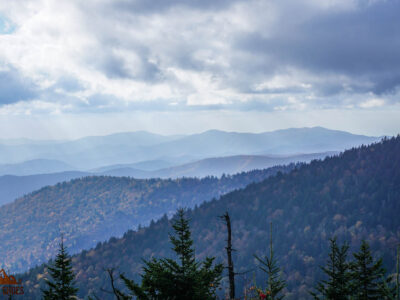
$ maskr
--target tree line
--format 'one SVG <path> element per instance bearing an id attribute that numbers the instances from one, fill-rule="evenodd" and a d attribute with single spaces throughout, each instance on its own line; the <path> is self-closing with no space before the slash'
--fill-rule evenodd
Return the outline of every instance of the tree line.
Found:
<path id="1" fill-rule="evenodd" d="M 177 259 L 165 258 L 153 258 L 149 260 L 144 260 L 143 272 L 140 284 L 122 274 L 115 276 L 115 269 L 107 269 L 110 281 L 111 290 L 100 290 L 112 294 L 118 300 L 138 299 L 142 300 L 159 299 L 183 300 L 187 299 L 200 300 L 217 299 L 217 290 L 221 288 L 224 268 L 228 269 L 229 289 L 225 299 L 268 300 L 280 300 L 285 298 L 285 291 L 286 283 L 273 249 L 272 236 L 272 222 L 270 226 L 270 235 L 269 252 L 263 257 L 254 255 L 259 267 L 265 274 L 265 284 L 260 288 L 255 282 L 245 289 L 242 297 L 237 298 L 235 288 L 235 276 L 243 275 L 235 272 L 232 256 L 233 247 L 231 233 L 231 220 L 227 211 L 221 218 L 227 226 L 227 267 L 220 263 L 215 263 L 215 257 L 206 257 L 203 261 L 196 260 L 189 223 L 184 210 L 179 208 L 172 225 L 174 233 L 169 236 L 173 251 L 176 253 Z M 317 283 L 313 289 L 308 292 L 313 299 L 344 300 L 354 300 L 381 299 L 400 300 L 399 279 L 399 247 L 397 252 L 396 275 L 387 275 L 381 258 L 375 259 L 372 254 L 368 242 L 363 239 L 359 251 L 353 253 L 351 261 L 348 257 L 349 246 L 346 242 L 340 245 L 334 236 L 330 241 L 330 251 L 325 265 L 320 267 L 326 277 Z M 49 300 L 77 299 L 78 290 L 75 285 L 74 273 L 72 269 L 71 260 L 64 245 L 62 236 L 58 254 L 53 265 L 48 266 L 50 278 L 46 279 L 47 289 L 42 290 L 43 299 Z M 116 288 L 116 282 L 119 278 L 124 284 L 125 289 Z M 101 299 L 96 295 L 88 296 L 88 300 Z"/>

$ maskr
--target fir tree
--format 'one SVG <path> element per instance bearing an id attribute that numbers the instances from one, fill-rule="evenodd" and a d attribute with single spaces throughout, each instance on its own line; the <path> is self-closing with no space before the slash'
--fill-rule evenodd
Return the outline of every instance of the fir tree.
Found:
<path id="1" fill-rule="evenodd" d="M 316 289 L 318 293 L 311 292 L 311 295 L 316 299 L 324 299 L 341 300 L 350 299 L 352 293 L 350 281 L 351 281 L 350 264 L 346 261 L 347 257 L 347 252 L 349 247 L 346 243 L 340 247 L 337 244 L 336 238 L 332 238 L 334 239 L 330 239 L 330 249 L 329 258 L 327 262 L 327 266 L 321 268 L 324 273 L 328 276 L 328 279 L 320 281 L 317 285 Z"/>
<path id="2" fill-rule="evenodd" d="M 353 254 L 355 261 L 351 265 L 352 282 L 355 299 L 363 300 L 367 300 L 371 299 L 375 300 L 380 299 L 386 299 L 388 292 L 388 280 L 385 280 L 385 274 L 386 272 L 382 265 L 383 264 L 382 259 L 374 260 L 371 254 L 369 244 L 365 241 L 362 242 L 359 252 Z"/>
<path id="3" fill-rule="evenodd" d="M 139 299 L 197 299 L 202 300 L 211 299 L 215 299 L 215 295 L 216 289 L 219 285 L 223 268 L 223 264 L 218 264 L 213 267 L 214 258 L 207 257 L 202 263 L 196 261 L 191 234 L 189 227 L 189 222 L 184 216 L 184 210 L 180 209 L 177 214 L 177 217 L 173 225 L 175 235 L 170 235 L 170 240 L 173 245 L 173 249 L 178 257 L 178 262 L 172 259 L 164 258 L 158 259 L 154 258 L 149 261 L 144 261 L 145 265 L 143 269 L 142 281 L 140 285 L 122 275 L 121 277 L 132 294 Z M 127 297 L 120 292 L 117 292 L 122 296 Z"/>
<path id="4" fill-rule="evenodd" d="M 254 255 L 257 260 L 261 263 L 260 268 L 262 270 L 267 274 L 267 287 L 266 296 L 268 296 L 268 299 L 275 300 L 279 300 L 284 298 L 284 296 L 280 294 L 286 285 L 285 281 L 281 277 L 281 271 L 278 266 L 276 258 L 274 256 L 273 246 L 272 239 L 272 222 L 270 225 L 270 250 L 269 257 L 265 255 L 264 260 L 256 255 Z"/>
<path id="5" fill-rule="evenodd" d="M 75 276 L 72 270 L 71 259 L 64 245 L 63 235 L 61 235 L 61 239 L 59 251 L 54 263 L 54 266 L 48 266 L 49 273 L 53 280 L 45 280 L 48 286 L 48 290 L 43 290 L 43 298 L 46 300 L 58 300 L 77 299 L 76 295 L 78 290 L 74 285 L 74 278 Z"/>

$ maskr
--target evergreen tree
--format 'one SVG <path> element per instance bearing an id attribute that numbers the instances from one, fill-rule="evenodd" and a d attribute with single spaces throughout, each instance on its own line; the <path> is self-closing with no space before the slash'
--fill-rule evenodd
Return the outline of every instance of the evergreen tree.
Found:
<path id="1" fill-rule="evenodd" d="M 53 280 L 45 280 L 48 286 L 48 290 L 43 290 L 43 298 L 46 300 L 58 300 L 77 299 L 76 295 L 78 290 L 78 289 L 74 287 L 74 278 L 75 276 L 72 270 L 71 259 L 64 245 L 63 237 L 61 234 L 61 239 L 59 251 L 54 263 L 54 266 L 48 266 L 49 273 Z"/>
<path id="2" fill-rule="evenodd" d="M 215 294 L 216 289 L 219 285 L 223 268 L 223 264 L 218 264 L 213 267 L 214 257 L 208 257 L 201 263 L 196 261 L 191 234 L 189 227 L 189 222 L 184 216 L 184 209 L 178 210 L 176 219 L 172 226 L 176 235 L 170 235 L 170 240 L 173 245 L 173 249 L 178 257 L 178 262 L 172 259 L 164 258 L 158 259 L 154 258 L 149 261 L 144 261 L 145 265 L 143 269 L 142 281 L 140 285 L 122 275 L 121 277 L 132 294 L 139 299 L 196 299 L 203 300 L 216 298 Z M 121 295 L 127 297 L 120 292 L 117 292 Z"/>
<path id="3" fill-rule="evenodd" d="M 318 293 L 311 292 L 311 295 L 316 299 L 324 299 L 341 300 L 350 299 L 352 294 L 351 287 L 351 279 L 350 264 L 346 261 L 347 257 L 347 252 L 349 247 L 346 243 L 340 247 L 337 244 L 336 238 L 332 238 L 334 239 L 330 239 L 330 249 L 329 258 L 327 262 L 327 266 L 321 268 L 324 273 L 328 276 L 328 279 L 320 281 L 317 285 L 316 289 Z"/>
<path id="4" fill-rule="evenodd" d="M 352 282 L 355 299 L 363 300 L 376 299 L 386 299 L 388 291 L 387 293 L 388 280 L 385 280 L 385 274 L 386 272 L 382 265 L 383 264 L 382 259 L 374 260 L 371 254 L 369 244 L 365 241 L 362 242 L 359 252 L 353 254 L 355 261 L 351 265 Z"/>
<path id="5" fill-rule="evenodd" d="M 265 255 L 264 260 L 256 255 L 254 255 L 257 260 L 261 263 L 260 269 L 264 271 L 267 275 L 267 287 L 266 296 L 268 296 L 268 299 L 275 300 L 279 300 L 284 298 L 284 296 L 280 294 L 286 285 L 285 281 L 281 277 L 281 271 L 278 266 L 276 258 L 274 256 L 273 246 L 272 239 L 272 222 L 270 225 L 270 252 L 269 257 Z"/>

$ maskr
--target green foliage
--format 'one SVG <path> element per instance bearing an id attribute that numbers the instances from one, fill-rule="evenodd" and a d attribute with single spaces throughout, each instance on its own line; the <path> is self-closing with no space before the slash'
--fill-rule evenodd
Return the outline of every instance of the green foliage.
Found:
<path id="1" fill-rule="evenodd" d="M 265 294 L 270 298 L 267 299 L 276 300 L 280 300 L 284 298 L 284 297 L 281 293 L 283 289 L 284 289 L 286 285 L 285 280 L 281 278 L 282 273 L 278 265 L 278 263 L 274 255 L 272 239 L 272 224 L 271 222 L 270 239 L 270 255 L 263 258 L 258 257 L 260 256 L 254 255 L 257 260 L 261 265 L 258 267 L 267 274 L 267 290 Z"/>
<path id="2" fill-rule="evenodd" d="M 61 300 L 76 299 L 76 297 L 78 290 L 75 286 L 74 280 L 75 276 L 72 270 L 71 259 L 66 250 L 64 246 L 63 236 L 61 236 L 61 240 L 60 245 L 59 252 L 55 259 L 54 266 L 48 266 L 48 268 L 51 278 L 46 280 L 48 286 L 48 290 L 43 290 L 43 298 L 46 300 Z"/>
<path id="3" fill-rule="evenodd" d="M 340 300 L 344 300 L 348 299 L 352 293 L 351 284 L 350 264 L 346 261 L 349 246 L 345 244 L 339 247 L 336 238 L 330 239 L 330 249 L 329 258 L 326 266 L 321 268 L 328 278 L 319 282 L 316 287 L 318 294 L 313 292 L 311 294 L 316 299 L 321 299 Z"/>
<path id="4" fill-rule="evenodd" d="M 389 278 L 385 279 L 386 270 L 382 267 L 383 263 L 382 259 L 374 260 L 371 253 L 369 244 L 363 239 L 359 252 L 353 253 L 355 261 L 351 263 L 352 279 L 352 291 L 355 299 L 366 300 L 373 299 L 371 300 L 385 299 L 389 296 L 394 294 L 389 287 Z"/>
<path id="5" fill-rule="evenodd" d="M 216 289 L 219 285 L 223 268 L 222 264 L 218 264 L 213 267 L 213 262 L 215 258 L 206 257 L 202 263 L 196 261 L 194 253 L 193 243 L 189 226 L 189 222 L 184 216 L 184 212 L 181 208 L 177 214 L 177 218 L 173 225 L 175 236 L 170 234 L 170 240 L 173 245 L 173 249 L 179 260 L 177 261 L 168 258 L 154 259 L 149 261 L 145 261 L 144 272 L 142 276 L 142 282 L 140 286 L 131 280 L 122 275 L 121 276 L 130 292 L 140 299 L 199 299 L 197 300 L 215 299 L 215 295 Z"/>
<path id="6" fill-rule="evenodd" d="M 394 289 L 390 287 L 391 278 L 385 278 L 386 271 L 383 267 L 383 262 L 381 258 L 374 262 L 369 245 L 365 240 L 362 241 L 359 252 L 353 253 L 354 261 L 350 262 L 346 261 L 348 247 L 347 243 L 340 247 L 337 245 L 336 238 L 330 240 L 331 246 L 331 251 L 329 254 L 329 259 L 326 266 L 321 268 L 329 279 L 320 281 L 316 287 L 317 293 L 311 293 L 315 299 L 340 299 L 365 300 L 394 299 Z"/>

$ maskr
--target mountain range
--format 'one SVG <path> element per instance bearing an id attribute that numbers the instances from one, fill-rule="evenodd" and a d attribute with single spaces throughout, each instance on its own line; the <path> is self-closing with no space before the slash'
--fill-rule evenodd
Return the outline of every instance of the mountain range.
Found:
<path id="1" fill-rule="evenodd" d="M 346 132 L 330 130 L 320 127 L 312 128 L 296 128 L 256 134 L 228 132 L 213 130 L 202 133 L 185 136 L 181 135 L 164 136 L 141 131 L 128 133 L 119 133 L 106 136 L 88 137 L 70 141 L 60 140 L 45 140 L 41 141 L 26 139 L 0 140 L 0 205 L 11 202 L 15 199 L 44 186 L 84 176 L 93 175 L 127 176 L 137 178 L 168 178 L 191 177 L 218 176 L 291 163 L 306 162 L 333 154 L 350 147 L 377 141 L 379 138 L 351 134 Z"/>
<path id="2" fill-rule="evenodd" d="M 128 176 L 138 178 L 169 178 L 192 177 L 221 176 L 224 174 L 228 175 L 259 169 L 265 169 L 273 166 L 286 165 L 291 163 L 308 162 L 314 159 L 321 159 L 334 154 L 338 152 L 329 152 L 293 155 L 270 156 L 254 155 L 243 155 L 209 158 L 181 165 L 150 171 L 145 171 L 137 169 L 124 165 L 114 167 L 110 166 L 104 171 L 100 172 L 101 175 L 120 176 Z"/>
<path id="3" fill-rule="evenodd" d="M 126 176 L 140 179 L 194 177 L 200 178 L 210 176 L 232 175 L 238 173 L 259 169 L 265 169 L 273 166 L 286 165 L 291 163 L 308 162 L 314 159 L 321 159 L 336 152 L 326 152 L 300 155 L 284 156 L 239 156 L 215 158 L 210 158 L 182 165 L 156 170 L 150 170 L 156 165 L 162 165 L 164 162 L 156 161 L 152 161 L 135 164 L 121 165 L 113 165 L 97 169 L 90 172 L 74 171 L 69 171 L 54 173 L 22 176 L 6 175 L 0 176 L 0 205 L 11 202 L 17 198 L 48 185 L 53 185 L 60 182 L 91 175 Z M 149 170 L 143 170 L 132 168 L 137 167 L 147 168 Z M 39 164 L 37 170 L 44 167 Z M 25 164 L 19 164 L 21 170 Z"/>
<path id="4" fill-rule="evenodd" d="M 253 255 L 266 255 L 269 238 L 269 223 L 273 223 L 273 241 L 275 252 L 287 283 L 285 294 L 287 299 L 310 299 L 309 292 L 322 276 L 319 266 L 325 264 L 329 250 L 329 238 L 336 236 L 339 242 L 348 241 L 351 251 L 357 250 L 363 239 L 368 241 L 375 256 L 383 257 L 384 263 L 390 274 L 394 272 L 396 247 L 399 242 L 400 222 L 400 188 L 400 136 L 378 143 L 349 150 L 338 155 L 298 166 L 286 173 L 278 173 L 258 183 L 253 183 L 187 211 L 196 250 L 196 256 L 200 259 L 210 255 L 216 256 L 218 262 L 225 262 L 225 251 L 226 229 L 219 217 L 228 210 L 232 221 L 235 270 L 243 275 L 237 277 L 237 292 L 243 295 L 243 288 L 255 282 L 258 286 L 265 285 L 265 276 L 258 268 Z M 172 231 L 170 218 L 167 215 L 143 228 L 128 231 L 121 238 L 112 238 L 107 242 L 73 256 L 72 261 L 81 297 L 96 294 L 102 299 L 112 299 L 100 290 L 109 288 L 109 280 L 104 269 L 113 268 L 131 278 L 139 280 L 143 259 L 154 257 L 173 257 L 167 234 Z M 40 288 L 45 286 L 46 270 L 45 266 L 38 266 L 21 276 L 27 295 L 40 296 Z M 66 185 L 53 187 L 60 193 L 70 196 L 74 192 Z M 93 179 L 87 181 L 78 181 L 82 189 L 92 189 Z M 221 294 L 227 286 L 224 278 Z M 5 227 L 12 228 L 17 224 L 13 223 Z M 49 244 L 44 242 L 42 248 Z M 106 185 L 103 179 L 101 186 Z M 67 220 L 77 220 L 71 217 Z M 121 282 L 115 283 L 121 287 Z"/>
<path id="5" fill-rule="evenodd" d="M 0 165 L 0 175 L 15 175 L 22 176 L 38 174 L 45 174 L 61 172 L 70 171 L 76 170 L 77 168 L 58 160 L 40 159 L 35 159 L 33 160 L 25 161 L 21 163 L 8 164 L 4 164 Z"/>
<path id="6" fill-rule="evenodd" d="M 331 130 L 319 127 L 311 128 L 296 128 L 260 133 L 242 133 L 213 130 L 198 134 L 165 136 L 141 131 L 137 132 L 112 134 L 107 136 L 87 137 L 70 141 L 20 141 L 19 143 L 7 141 L 0 142 L 0 164 L 13 164 L 36 159 L 57 160 L 63 162 L 68 166 L 73 166 L 80 171 L 86 171 L 116 164 L 132 164 L 153 161 L 152 171 L 170 166 L 174 166 L 207 158 L 243 155 L 288 155 L 318 153 L 330 151 L 342 151 L 350 147 L 377 142 L 381 138 L 356 135 L 341 131 Z M 137 166 L 132 168 L 149 171 Z M 38 172 L 29 174 L 25 172 L 24 175 L 38 174 Z M 72 170 L 68 168 L 57 172 Z M 13 172 L 7 175 L 18 175 Z"/>

